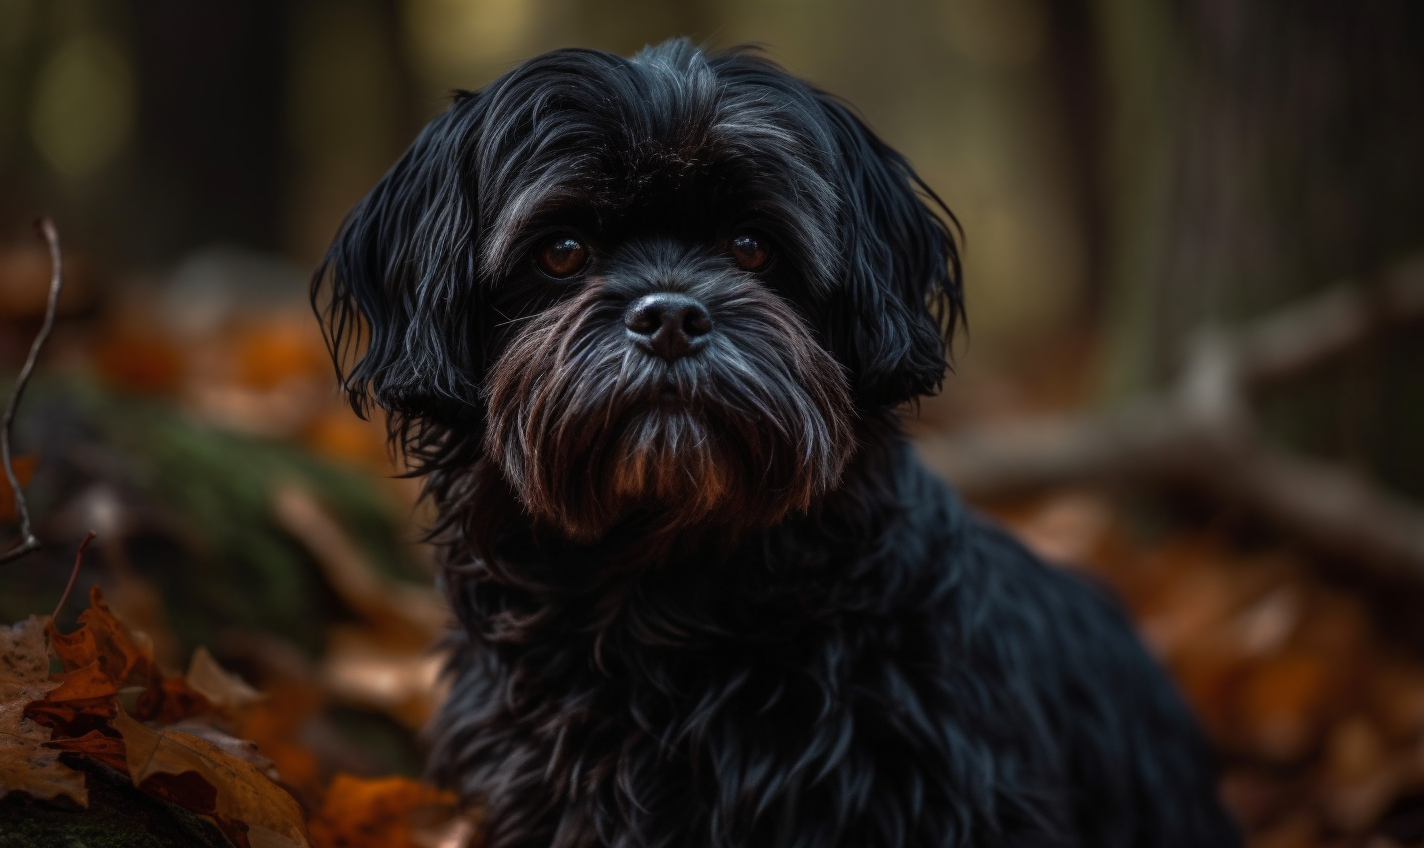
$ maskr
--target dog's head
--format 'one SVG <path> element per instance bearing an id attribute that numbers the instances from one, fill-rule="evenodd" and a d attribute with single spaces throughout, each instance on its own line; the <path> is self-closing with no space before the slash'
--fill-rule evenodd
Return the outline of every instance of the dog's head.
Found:
<path id="1" fill-rule="evenodd" d="M 316 277 L 315 294 L 340 369 L 354 338 L 364 337 L 364 355 L 345 371 L 344 384 L 358 413 L 379 404 L 401 427 L 475 436 L 530 515 L 576 539 L 591 540 L 631 514 L 657 514 L 673 525 L 753 526 L 770 524 L 834 488 L 855 445 L 854 419 L 937 389 L 946 366 L 945 335 L 962 314 L 956 249 L 945 223 L 923 204 L 922 196 L 949 214 L 900 156 L 878 139 L 845 106 L 747 51 L 706 55 L 684 41 L 672 41 L 628 59 L 590 50 L 562 50 L 527 61 L 477 93 L 460 93 L 348 217 Z"/>

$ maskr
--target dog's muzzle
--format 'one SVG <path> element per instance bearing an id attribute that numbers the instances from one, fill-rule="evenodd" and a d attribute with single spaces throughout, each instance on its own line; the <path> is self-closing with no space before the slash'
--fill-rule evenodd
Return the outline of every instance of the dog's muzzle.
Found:
<path id="1" fill-rule="evenodd" d="M 855 444 L 850 425 L 854 415 L 844 372 L 793 306 L 752 277 L 738 273 L 673 275 L 666 268 L 635 266 L 619 276 L 590 278 L 577 293 L 532 316 L 496 361 L 489 375 L 487 450 L 528 512 L 578 540 L 594 540 L 624 518 L 655 521 L 668 530 L 696 526 L 728 529 L 765 526 L 793 511 L 806 510 L 816 496 L 834 487 Z M 669 278 L 693 280 L 680 291 L 636 287 Z"/>

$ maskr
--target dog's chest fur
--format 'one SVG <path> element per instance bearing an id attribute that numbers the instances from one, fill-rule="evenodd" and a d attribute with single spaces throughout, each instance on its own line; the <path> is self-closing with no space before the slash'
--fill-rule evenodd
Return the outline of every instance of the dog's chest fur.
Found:
<path id="1" fill-rule="evenodd" d="M 820 513 L 744 541 L 731 552 L 693 551 L 573 590 L 510 585 L 481 565 L 450 570 L 448 587 L 468 633 L 459 646 L 455 689 L 438 723 L 435 771 L 485 807 L 486 846 L 651 846 L 1174 845 L 1230 832 L 1218 811 L 1204 804 L 1167 828 L 1161 816 L 1122 815 L 1128 809 L 1157 805 L 1151 784 L 1192 785 L 1209 799 L 1211 781 L 1188 718 L 1132 639 L 1121 617 L 1092 589 L 1043 566 L 1003 534 L 979 522 L 893 438 L 848 472 L 859 483 Z M 544 551 L 550 569 L 601 575 L 609 573 L 608 551 Z M 1142 688 L 1123 704 L 1123 687 Z"/>

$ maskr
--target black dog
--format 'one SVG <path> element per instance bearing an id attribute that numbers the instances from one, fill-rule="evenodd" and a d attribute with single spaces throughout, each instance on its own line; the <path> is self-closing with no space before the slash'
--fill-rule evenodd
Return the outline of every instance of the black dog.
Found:
<path id="1" fill-rule="evenodd" d="M 960 269 L 946 209 L 906 164 L 840 103 L 745 51 L 707 55 L 679 40 L 629 58 L 564 49 L 526 62 L 477 93 L 461 93 L 349 216 L 316 279 L 315 293 L 339 367 L 362 340 L 366 350 L 344 379 L 356 410 L 387 409 L 394 438 L 421 469 L 440 515 L 445 587 L 460 621 L 451 697 L 433 726 L 433 773 L 483 811 L 485 846 L 783 846 L 790 848 L 921 846 L 1229 846 L 1236 843 L 1193 721 L 1114 605 L 1095 590 L 1040 563 L 1001 531 L 977 519 L 917 461 L 901 432 L 894 407 L 939 388 L 946 365 L 945 334 L 961 320 Z"/>

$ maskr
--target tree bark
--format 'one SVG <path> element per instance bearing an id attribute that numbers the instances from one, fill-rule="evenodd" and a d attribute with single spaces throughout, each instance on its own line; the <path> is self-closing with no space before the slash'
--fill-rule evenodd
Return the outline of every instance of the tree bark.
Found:
<path id="1" fill-rule="evenodd" d="M 1350 277 L 1375 287 L 1382 269 L 1424 243 L 1424 6 L 1407 0 L 1365 0 L 1359 3 L 1180 0 L 1164 4 L 1097 0 L 1110 109 L 1109 175 L 1114 211 L 1109 247 L 1110 297 L 1103 375 L 1106 392 L 1119 396 L 1161 386 L 1180 367 L 1191 334 L 1205 324 L 1233 325 Z M 1269 434 L 1289 448 L 1355 464 L 1404 491 L 1424 498 L 1424 345 L 1417 334 L 1384 336 L 1340 363 L 1287 385 L 1265 402 Z"/>

